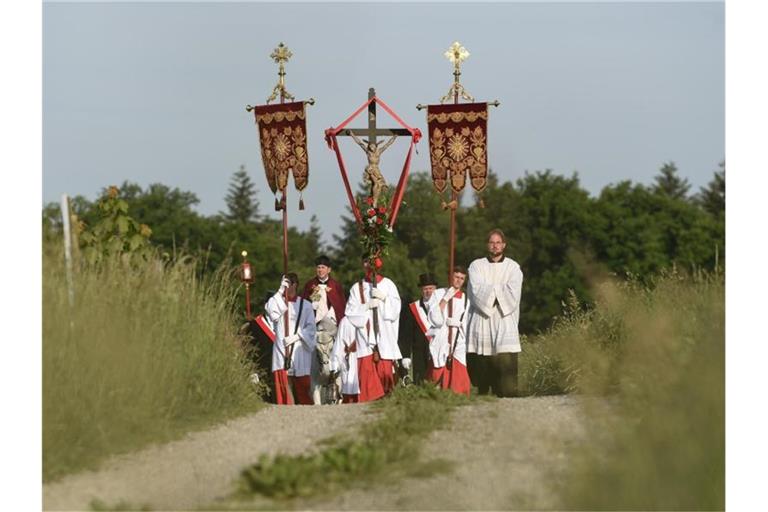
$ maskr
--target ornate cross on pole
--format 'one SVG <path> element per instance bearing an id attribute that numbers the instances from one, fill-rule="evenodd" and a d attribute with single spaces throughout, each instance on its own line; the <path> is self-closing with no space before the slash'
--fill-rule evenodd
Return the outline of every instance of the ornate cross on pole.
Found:
<path id="1" fill-rule="evenodd" d="M 411 132 L 404 128 L 377 128 L 376 102 L 371 100 L 376 96 L 374 88 L 370 88 L 368 92 L 368 129 L 356 128 L 344 129 L 339 132 L 338 136 L 351 136 L 360 147 L 365 151 L 368 161 L 365 171 L 365 178 L 371 188 L 370 193 L 376 207 L 381 191 L 387 187 L 379 168 L 380 155 L 393 143 L 398 136 L 410 136 Z M 378 136 L 390 136 L 388 140 L 381 145 L 378 141 Z M 368 138 L 361 141 L 360 136 Z"/>

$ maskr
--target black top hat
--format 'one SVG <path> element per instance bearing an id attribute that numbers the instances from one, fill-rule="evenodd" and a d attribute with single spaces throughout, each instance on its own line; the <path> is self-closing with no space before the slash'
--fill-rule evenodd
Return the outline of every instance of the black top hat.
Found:
<path id="1" fill-rule="evenodd" d="M 425 273 L 419 275 L 419 279 L 418 286 L 421 287 L 432 285 L 437 286 L 437 281 L 435 277 L 432 273 Z"/>

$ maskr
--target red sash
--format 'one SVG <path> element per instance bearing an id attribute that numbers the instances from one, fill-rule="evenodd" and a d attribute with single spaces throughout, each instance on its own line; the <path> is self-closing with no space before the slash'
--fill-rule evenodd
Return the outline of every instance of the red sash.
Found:
<path id="1" fill-rule="evenodd" d="M 430 341 L 432 337 L 427 335 L 427 328 L 424 324 L 418 311 L 417 301 L 409 304 L 409 308 L 418 325 L 420 329 L 427 339 L 427 341 Z"/>
<path id="2" fill-rule="evenodd" d="M 255 320 L 257 324 L 268 337 L 273 344 L 275 341 L 275 334 L 271 327 L 268 324 L 262 314 L 255 316 Z"/>

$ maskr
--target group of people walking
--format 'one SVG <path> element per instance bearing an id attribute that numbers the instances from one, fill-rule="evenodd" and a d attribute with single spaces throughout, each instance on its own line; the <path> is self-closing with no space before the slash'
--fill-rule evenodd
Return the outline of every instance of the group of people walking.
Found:
<path id="1" fill-rule="evenodd" d="M 467 270 L 459 266 L 453 267 L 449 286 L 441 288 L 432 274 L 424 273 L 418 277 L 422 297 L 404 307 L 397 287 L 391 279 L 371 269 L 367 260 L 363 258 L 364 277 L 352 285 L 348 292 L 331 276 L 331 261 L 323 255 L 316 259 L 316 276 L 306 283 L 300 295 L 297 274 L 289 273 L 282 277 L 278 291 L 266 301 L 265 312 L 254 320 L 253 325 L 271 344 L 271 391 L 276 404 L 356 403 L 379 399 L 392 391 L 400 378 L 411 373 L 416 384 L 425 381 L 460 394 L 469 395 L 473 384 L 481 394 L 493 393 L 499 396 L 514 396 L 517 392 L 517 356 L 521 349 L 518 332 L 519 310 L 523 276 L 519 264 L 505 256 L 506 241 L 502 230 L 494 229 L 488 235 L 488 255 L 473 261 Z"/>

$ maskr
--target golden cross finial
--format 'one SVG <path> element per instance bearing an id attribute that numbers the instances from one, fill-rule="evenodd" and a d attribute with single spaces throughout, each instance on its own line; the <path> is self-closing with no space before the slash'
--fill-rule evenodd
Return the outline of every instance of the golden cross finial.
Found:
<path id="1" fill-rule="evenodd" d="M 285 74 L 284 64 L 292 57 L 292 53 L 284 43 L 280 42 L 277 48 L 275 48 L 270 56 L 279 66 L 279 80 L 267 101 L 268 104 L 279 96 L 280 96 L 281 102 L 285 99 L 295 99 L 285 88 Z"/>
<path id="2" fill-rule="evenodd" d="M 454 65 L 454 82 L 446 95 L 440 101 L 444 103 L 452 99 L 457 103 L 460 96 L 469 101 L 474 101 L 474 98 L 468 94 L 460 83 L 460 78 L 461 73 L 460 68 L 462 62 L 468 58 L 470 54 L 460 42 L 455 41 L 444 54 L 447 59 Z"/>
<path id="3" fill-rule="evenodd" d="M 468 58 L 471 54 L 457 41 L 455 41 L 444 54 L 446 58 L 452 62 L 454 66 L 458 68 L 462 62 Z"/>
<path id="4" fill-rule="evenodd" d="M 288 61 L 292 57 L 292 53 L 284 43 L 280 42 L 277 48 L 275 48 L 270 56 L 277 63 L 282 65 L 283 63 Z"/>

